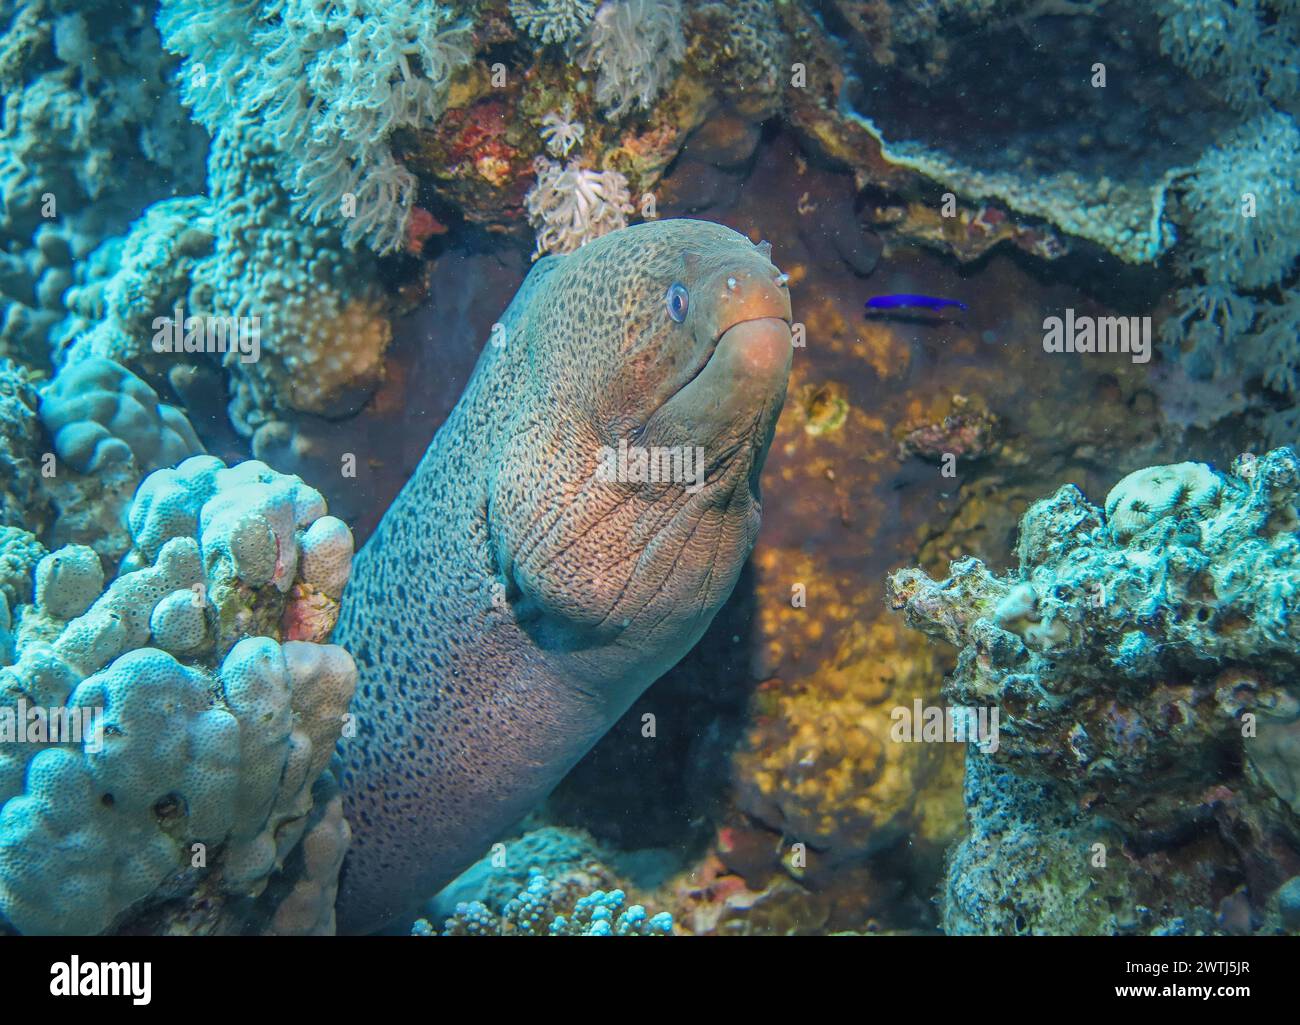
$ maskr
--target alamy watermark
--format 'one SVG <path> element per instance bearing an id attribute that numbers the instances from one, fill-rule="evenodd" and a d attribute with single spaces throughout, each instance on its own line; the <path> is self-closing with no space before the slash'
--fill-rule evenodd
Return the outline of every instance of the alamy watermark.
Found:
<path id="1" fill-rule="evenodd" d="M 890 734 L 892 741 L 903 743 L 976 743 L 984 753 L 993 754 L 999 749 L 999 722 L 1000 712 L 997 707 L 941 706 L 925 706 L 921 699 L 916 699 L 911 706 L 896 706 L 891 712 L 892 724 Z"/>
<path id="2" fill-rule="evenodd" d="M 83 961 L 75 953 L 68 960 L 52 963 L 50 970 L 51 978 L 49 990 L 53 997 L 83 997 L 90 996 L 131 997 L 133 1005 L 141 1006 L 150 1004 L 152 962 L 113 962 Z"/>
<path id="3" fill-rule="evenodd" d="M 176 306 L 171 317 L 156 317 L 151 324 L 155 332 L 151 344 L 154 352 L 162 354 L 199 353 L 215 354 L 238 353 L 241 363 L 256 363 L 260 357 L 260 316 L 226 316 L 186 316 L 183 306 Z"/>
<path id="4" fill-rule="evenodd" d="M 1072 308 L 1066 308 L 1064 317 L 1050 316 L 1043 320 L 1043 349 L 1049 353 L 1076 353 L 1087 354 L 1124 353 L 1131 354 L 1132 363 L 1145 364 L 1151 359 L 1152 326 L 1150 317 L 1107 317 L 1077 316 Z"/>
<path id="5" fill-rule="evenodd" d="M 56 706 L 46 707 L 28 704 L 25 698 L 20 698 L 15 705 L 0 707 L 0 743 L 83 744 L 85 752 L 96 753 L 103 749 L 103 708 L 93 706 Z"/>
<path id="6" fill-rule="evenodd" d="M 703 487 L 705 474 L 704 449 L 699 446 L 656 446 L 646 447 L 631 445 L 623 438 L 617 448 L 602 446 L 596 474 L 598 480 L 609 482 L 634 483 L 681 483 L 688 494 L 695 494 Z"/>

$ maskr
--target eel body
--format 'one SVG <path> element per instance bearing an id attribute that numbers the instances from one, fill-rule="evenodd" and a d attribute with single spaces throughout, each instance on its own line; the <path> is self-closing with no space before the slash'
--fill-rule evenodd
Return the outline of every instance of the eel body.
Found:
<path id="1" fill-rule="evenodd" d="M 338 907 L 340 931 L 371 931 L 414 908 L 485 852 L 502 832 L 537 804 L 647 687 L 695 645 L 731 591 L 756 539 L 760 514 L 759 474 L 785 394 L 792 352 L 787 279 L 769 262 L 770 247 L 711 222 L 668 220 L 629 227 L 595 240 L 571 255 L 538 261 L 494 330 L 466 390 L 414 473 L 355 562 L 335 637 L 355 656 L 360 672 L 353 736 L 340 742 L 338 765 L 353 841 L 342 874 Z M 638 450 L 672 467 L 674 455 L 701 456 L 702 476 L 636 473 Z"/>

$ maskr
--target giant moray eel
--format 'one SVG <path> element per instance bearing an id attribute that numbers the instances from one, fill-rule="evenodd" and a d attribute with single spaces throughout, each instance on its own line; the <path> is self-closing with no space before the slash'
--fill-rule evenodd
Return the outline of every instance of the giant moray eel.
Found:
<path id="1" fill-rule="evenodd" d="M 354 839 L 343 870 L 338 907 L 342 931 L 370 931 L 416 906 L 476 859 L 503 831 L 538 803 L 647 687 L 688 653 L 728 597 L 755 541 L 760 519 L 759 475 L 785 395 L 791 358 L 790 301 L 784 278 L 769 260 L 770 248 L 714 223 L 671 219 L 621 229 L 563 257 L 546 257 L 533 267 L 485 349 L 463 396 L 355 564 L 336 633 L 360 666 L 355 737 L 340 742 L 341 778 Z M 617 449 L 620 440 L 647 449 L 700 446 L 707 469 L 704 486 L 604 480 L 601 448 Z"/>

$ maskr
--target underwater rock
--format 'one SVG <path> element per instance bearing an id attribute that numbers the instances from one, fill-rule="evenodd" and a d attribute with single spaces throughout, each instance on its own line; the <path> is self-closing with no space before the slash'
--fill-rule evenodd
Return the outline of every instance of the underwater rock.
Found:
<path id="1" fill-rule="evenodd" d="M 950 402 L 950 412 L 939 421 L 919 424 L 905 423 L 898 428 L 902 436 L 898 446 L 898 456 L 900 460 L 913 456 L 939 463 L 948 455 L 958 459 L 977 459 L 987 454 L 996 444 L 1000 419 L 977 397 L 953 395 Z"/>
<path id="2" fill-rule="evenodd" d="M 1295 12 L 1267 2 L 1234 13 L 1234 25 L 1255 24 L 1258 41 L 1239 51 L 1215 33 L 1184 28 L 1205 16 L 1198 5 L 1168 0 L 1156 5 L 1161 28 L 1146 5 L 1058 4 L 916 4 L 892 0 L 866 5 L 836 0 L 814 11 L 804 4 L 780 5 L 798 59 L 807 67 L 807 88 L 787 90 L 792 123 L 826 156 L 854 168 L 857 178 L 935 211 L 941 202 L 933 182 L 978 210 L 987 203 L 1087 240 L 1128 263 L 1152 263 L 1173 246 L 1187 215 L 1176 200 L 1186 178 L 1217 142 L 1225 145 L 1263 104 L 1230 102 L 1216 81 L 1226 61 L 1264 88 L 1292 95 L 1300 84 L 1285 56 L 1300 33 Z M 899 234 L 913 239 L 929 233 L 959 254 L 966 242 L 953 242 L 957 210 L 927 224 L 909 216 Z M 1124 85 L 1140 76 L 1144 84 L 1144 102 L 1134 106 Z M 1197 51 L 1166 56 L 1174 43 Z M 1216 43 L 1190 43 L 1211 34 Z M 1279 174 L 1279 188 L 1293 175 Z"/>
<path id="3" fill-rule="evenodd" d="M 905 836 L 947 843 L 955 835 L 960 812 L 953 800 L 946 811 L 928 804 L 944 779 L 955 785 L 960 765 L 957 748 L 893 742 L 891 710 L 923 697 L 936 672 L 932 649 L 914 641 L 892 623 L 878 621 L 867 626 L 854 624 L 846 631 L 839 649 L 826 663 L 788 683 L 773 679 L 755 694 L 755 714 L 743 748 L 734 755 L 733 766 L 738 805 L 751 816 L 781 833 L 787 844 L 806 844 L 811 875 L 824 874 L 828 866 L 881 852 Z"/>
<path id="4" fill-rule="evenodd" d="M 997 577 L 973 557 L 954 562 L 944 582 L 908 568 L 889 577 L 889 601 L 913 625 L 962 649 L 943 695 L 958 706 L 998 709 L 1001 719 L 997 751 L 968 753 L 967 808 L 973 835 L 952 856 L 947 917 L 962 931 L 1160 931 L 1176 920 L 1197 931 L 1218 931 L 1201 898 L 1225 892 L 1229 879 L 1245 880 L 1257 916 L 1295 858 L 1290 820 L 1277 815 L 1267 774 L 1251 764 L 1268 749 L 1255 741 L 1300 716 L 1300 698 L 1292 684 L 1300 664 L 1300 621 L 1290 614 L 1300 592 L 1300 459 L 1288 448 L 1259 457 L 1242 456 L 1227 476 L 1196 462 L 1135 472 L 1116 484 L 1101 511 L 1069 485 L 1029 509 L 1021 522 L 1017 572 Z M 1093 843 L 1122 848 L 1125 856 L 1188 866 L 1180 884 L 1164 869 L 1144 888 L 1103 873 L 1094 894 L 1111 888 L 1124 907 L 1119 919 L 1028 906 L 1016 896 L 1013 871 L 992 863 L 1010 856 L 1000 842 L 1009 805 L 987 805 L 989 787 L 1006 787 L 1023 785 L 1043 788 L 1041 797 L 1007 798 L 1029 834 L 1059 830 L 1069 814 L 1068 838 L 1040 845 L 1028 855 L 1047 860 L 1041 871 L 1068 876 L 1067 858 L 1083 864 Z M 1215 878 L 1203 880 L 1206 892 L 1186 883 L 1201 858 Z M 1131 919 L 1138 904 L 1153 910 L 1154 918 Z M 1024 925 L 1008 928 L 1013 905 Z"/>
<path id="5" fill-rule="evenodd" d="M 20 933 L 86 934 L 125 928 L 142 915 L 163 930 L 169 907 L 183 920 L 187 900 L 202 892 L 209 906 L 257 899 L 307 830 L 313 846 L 304 852 L 293 908 L 262 910 L 273 931 L 332 927 L 332 891 L 347 837 L 336 796 L 313 819 L 313 786 L 325 772 L 356 682 L 356 667 L 344 649 L 326 643 L 352 550 L 345 526 L 325 514 L 324 500 L 304 483 L 251 461 L 228 468 L 213 456 L 199 456 L 146 477 L 129 512 L 133 548 L 105 591 L 100 560 L 89 547 L 66 547 L 45 556 L 35 568 L 35 601 L 16 608 L 16 661 L 0 671 L 6 732 L 0 753 L 0 915 Z M 325 610 L 308 639 L 283 639 L 295 604 L 312 598 Z M 49 725 L 37 735 L 15 736 L 34 707 L 45 708 Z M 240 915 L 210 925 L 217 931 L 247 927 Z M 59 721 L 78 723 L 73 735 L 57 731 Z"/>

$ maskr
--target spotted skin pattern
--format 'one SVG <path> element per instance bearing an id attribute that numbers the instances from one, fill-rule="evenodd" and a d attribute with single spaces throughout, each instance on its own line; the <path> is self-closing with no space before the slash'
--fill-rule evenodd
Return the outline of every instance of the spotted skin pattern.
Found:
<path id="1" fill-rule="evenodd" d="M 629 227 L 595 240 L 572 255 L 539 260 L 506 311 L 461 399 L 354 566 L 334 639 L 352 651 L 360 669 L 353 736 L 340 742 L 338 763 L 353 840 L 340 883 L 339 920 L 342 931 L 371 931 L 414 908 L 485 852 L 501 833 L 536 805 L 646 688 L 690 651 L 730 593 L 756 539 L 760 510 L 758 476 L 784 399 L 792 351 L 787 282 L 769 260 L 770 248 L 708 221 L 666 220 Z M 642 483 L 603 479 L 600 452 L 623 441 L 643 447 L 699 446 L 707 468 L 704 486 L 692 494 L 682 482 Z M 665 298 L 674 282 L 685 286 L 690 300 L 680 324 L 671 316 Z"/>

